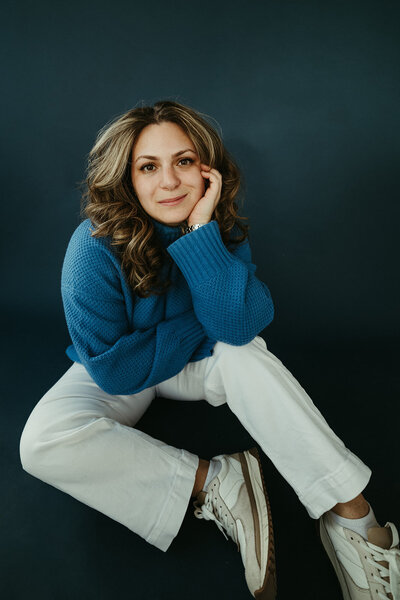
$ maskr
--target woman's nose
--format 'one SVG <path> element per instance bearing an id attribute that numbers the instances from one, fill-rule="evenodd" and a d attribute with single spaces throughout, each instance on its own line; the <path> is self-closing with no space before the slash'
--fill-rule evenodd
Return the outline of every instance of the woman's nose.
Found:
<path id="1" fill-rule="evenodd" d="M 161 186 L 168 189 L 173 189 L 180 184 L 180 180 L 177 174 L 172 167 L 166 167 L 162 170 L 161 179 Z"/>

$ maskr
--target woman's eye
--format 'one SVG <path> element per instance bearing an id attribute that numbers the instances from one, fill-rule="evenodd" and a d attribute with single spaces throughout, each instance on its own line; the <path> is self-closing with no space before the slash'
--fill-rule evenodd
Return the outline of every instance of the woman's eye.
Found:
<path id="1" fill-rule="evenodd" d="M 155 165 L 152 164 L 147 164 L 143 165 L 140 169 L 141 171 L 148 172 L 150 171 L 147 171 L 147 167 L 151 167 Z"/>
<path id="2" fill-rule="evenodd" d="M 148 169 L 148 167 L 154 167 L 156 166 L 152 163 L 148 163 L 139 168 L 141 169 L 140 170 L 146 173 L 152 172 L 154 170 L 152 169 Z M 179 164 L 180 163 L 183 161 L 188 161 L 188 164 L 190 164 L 194 163 L 194 160 L 188 157 L 187 158 L 183 158 L 179 160 Z M 186 166 L 188 165 L 184 165 L 182 166 Z"/>

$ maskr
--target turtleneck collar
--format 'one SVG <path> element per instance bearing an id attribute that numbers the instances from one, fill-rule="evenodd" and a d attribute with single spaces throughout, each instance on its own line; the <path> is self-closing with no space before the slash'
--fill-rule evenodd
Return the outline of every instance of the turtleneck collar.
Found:
<path id="1" fill-rule="evenodd" d="M 165 247 L 172 243 L 181 236 L 181 228 L 179 225 L 175 226 L 171 226 L 158 221 L 152 217 L 150 217 L 154 225 L 156 232 L 162 243 L 164 247 Z"/>

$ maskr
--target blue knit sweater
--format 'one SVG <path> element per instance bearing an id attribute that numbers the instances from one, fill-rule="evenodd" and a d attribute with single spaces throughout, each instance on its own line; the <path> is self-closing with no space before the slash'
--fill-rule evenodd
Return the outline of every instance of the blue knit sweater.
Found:
<path id="1" fill-rule="evenodd" d="M 73 232 L 66 251 L 61 273 L 61 291 L 66 320 L 72 343 L 65 351 L 70 359 L 83 364 L 93 379 L 105 392 L 115 395 L 132 394 L 159 383 L 179 373 L 187 363 L 212 355 L 212 349 L 217 341 L 240 346 L 248 343 L 273 320 L 274 309 L 269 288 L 255 276 L 256 267 L 251 261 L 251 251 L 248 240 L 239 245 L 224 246 L 217 221 L 213 220 L 189 234 L 181 235 L 180 226 L 169 226 L 152 219 L 159 239 L 173 260 L 169 274 L 173 284 L 163 295 L 140 298 L 135 296 L 125 276 L 121 276 L 120 263 L 108 237 L 96 238 L 90 236 L 95 227 L 87 218 Z"/>

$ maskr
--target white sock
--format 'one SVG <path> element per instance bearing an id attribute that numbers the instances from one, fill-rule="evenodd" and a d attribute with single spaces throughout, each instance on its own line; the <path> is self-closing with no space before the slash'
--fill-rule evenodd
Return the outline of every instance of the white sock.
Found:
<path id="1" fill-rule="evenodd" d="M 211 481 L 219 472 L 221 468 L 221 464 L 219 460 L 211 459 L 206 479 L 203 487 L 203 491 L 206 491 L 208 486 Z"/>
<path id="2" fill-rule="evenodd" d="M 369 528 L 374 527 L 378 527 L 380 526 L 376 520 L 372 507 L 369 504 L 369 511 L 367 515 L 361 518 L 357 519 L 348 519 L 336 514 L 335 512 L 331 510 L 330 514 L 337 523 L 342 526 L 358 533 L 367 540 L 368 538 L 367 532 Z"/>

